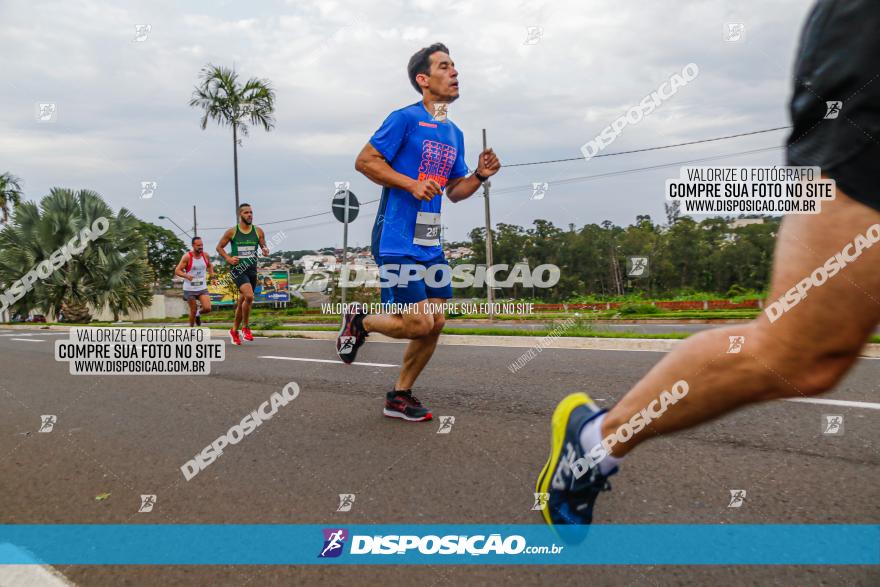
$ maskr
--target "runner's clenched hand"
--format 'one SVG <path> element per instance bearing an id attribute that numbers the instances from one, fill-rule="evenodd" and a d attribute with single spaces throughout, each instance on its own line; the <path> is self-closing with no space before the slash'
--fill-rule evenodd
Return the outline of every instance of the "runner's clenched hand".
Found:
<path id="1" fill-rule="evenodd" d="M 430 201 L 434 197 L 440 195 L 442 192 L 442 187 L 434 180 L 431 179 L 427 180 L 416 182 L 411 192 L 413 196 L 420 200 Z"/>
<path id="2" fill-rule="evenodd" d="M 477 171 L 482 177 L 489 177 L 495 175 L 500 170 L 501 166 L 500 162 L 493 149 L 489 148 L 482 152 L 479 157 L 479 161 Z"/>

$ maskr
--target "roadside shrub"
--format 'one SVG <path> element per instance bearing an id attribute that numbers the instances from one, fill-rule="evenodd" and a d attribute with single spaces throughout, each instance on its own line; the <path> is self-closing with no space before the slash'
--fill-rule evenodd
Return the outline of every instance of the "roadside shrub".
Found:
<path id="1" fill-rule="evenodd" d="M 626 303 L 619 309 L 619 313 L 623 315 L 650 314 L 655 314 L 662 311 L 658 308 L 650 304 L 638 303 Z"/>
<path id="2" fill-rule="evenodd" d="M 251 327 L 255 330 L 271 330 L 278 329 L 282 324 L 281 320 L 276 318 L 270 317 L 259 317 L 251 322 Z"/>

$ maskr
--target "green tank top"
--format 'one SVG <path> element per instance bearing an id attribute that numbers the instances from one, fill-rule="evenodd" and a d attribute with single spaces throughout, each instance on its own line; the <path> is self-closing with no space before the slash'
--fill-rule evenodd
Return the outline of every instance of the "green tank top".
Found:
<path id="1" fill-rule="evenodd" d="M 240 231 L 238 223 L 235 227 L 235 232 L 231 240 L 231 255 L 240 258 L 240 264 L 249 265 L 256 264 L 257 256 L 257 251 L 259 244 L 259 238 L 256 226 L 252 226 L 250 232 L 246 233 Z"/>

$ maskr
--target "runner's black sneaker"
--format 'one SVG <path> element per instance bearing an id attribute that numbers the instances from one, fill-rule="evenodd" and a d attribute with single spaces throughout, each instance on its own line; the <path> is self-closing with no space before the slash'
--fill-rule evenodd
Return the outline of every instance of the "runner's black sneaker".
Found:
<path id="1" fill-rule="evenodd" d="M 346 364 L 350 364 L 354 362 L 359 348 L 363 345 L 368 334 L 363 327 L 362 321 L 367 314 L 364 312 L 359 304 L 354 303 L 346 306 L 343 310 L 342 325 L 340 329 L 336 344 L 337 354 Z"/>
<path id="2" fill-rule="evenodd" d="M 197 326 L 201 326 L 202 322 L 201 321 L 201 317 L 200 313 L 197 313 L 195 317 L 195 325 Z"/>
<path id="3" fill-rule="evenodd" d="M 413 422 L 428 421 L 432 419 L 432 414 L 430 410 L 422 405 L 420 401 L 412 395 L 411 391 L 390 391 L 386 395 L 385 407 L 383 411 L 385 417 L 398 418 Z"/>
<path id="4" fill-rule="evenodd" d="M 612 489 L 607 478 L 617 472 L 616 466 L 607 476 L 601 474 L 597 466 L 590 467 L 585 460 L 579 461 L 586 453 L 581 446 L 580 435 L 585 424 L 607 411 L 600 409 L 584 392 L 568 396 L 559 403 L 554 412 L 551 420 L 552 440 L 550 456 L 538 479 L 535 491 L 547 497 L 546 505 L 542 510 L 543 519 L 551 526 L 559 524 L 591 524 L 594 504 L 600 492 Z"/>

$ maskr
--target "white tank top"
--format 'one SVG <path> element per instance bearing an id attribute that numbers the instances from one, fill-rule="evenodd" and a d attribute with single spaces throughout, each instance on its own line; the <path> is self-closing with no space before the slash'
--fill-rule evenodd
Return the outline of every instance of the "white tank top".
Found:
<path id="1" fill-rule="evenodd" d="M 204 254 L 198 257 L 195 256 L 190 253 L 191 266 L 187 272 L 194 277 L 192 281 L 184 280 L 183 285 L 183 289 L 187 291 L 197 291 L 207 289 L 206 275 L 207 271 L 207 264 L 204 258 Z"/>

